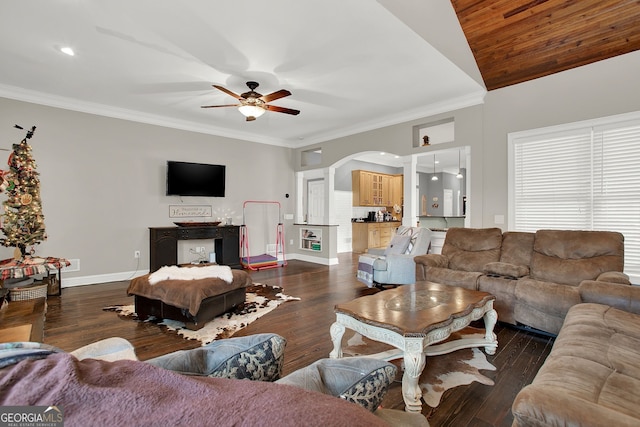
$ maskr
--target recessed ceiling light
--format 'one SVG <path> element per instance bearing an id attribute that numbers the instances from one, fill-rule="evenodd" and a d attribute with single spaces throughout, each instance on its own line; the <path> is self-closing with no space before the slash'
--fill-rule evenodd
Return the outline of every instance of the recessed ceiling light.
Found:
<path id="1" fill-rule="evenodd" d="M 60 51 L 70 56 L 74 56 L 75 54 L 75 53 L 71 47 L 64 47 L 60 48 Z"/>

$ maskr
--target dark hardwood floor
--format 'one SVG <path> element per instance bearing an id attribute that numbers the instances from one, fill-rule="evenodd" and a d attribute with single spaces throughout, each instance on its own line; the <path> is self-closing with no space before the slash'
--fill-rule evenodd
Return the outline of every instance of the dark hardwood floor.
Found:
<path id="1" fill-rule="evenodd" d="M 250 272 L 254 281 L 283 287 L 286 294 L 299 297 L 300 301 L 287 302 L 234 335 L 237 336 L 268 332 L 278 333 L 287 340 L 285 355 L 284 375 L 327 356 L 332 349 L 329 329 L 335 318 L 333 308 L 335 304 L 379 291 L 368 288 L 356 280 L 357 254 L 339 254 L 339 265 L 330 267 L 296 260 L 289 261 L 287 267 Z M 106 305 L 133 304 L 133 298 L 126 295 L 127 282 L 111 283 L 62 289 L 62 296 L 49 296 L 45 327 L 45 343 L 70 351 L 98 340 L 114 336 L 125 338 L 133 344 L 140 359 L 144 360 L 177 350 L 198 347 L 200 342 L 189 341 L 152 323 L 145 323 L 119 317 L 116 313 L 102 310 Z M 496 383 L 493 387 L 477 383 L 452 389 L 445 393 L 439 406 L 433 410 L 425 404 L 422 411 L 433 427 L 456 426 L 512 426 L 511 404 L 518 390 L 530 383 L 551 349 L 553 339 L 500 324 L 495 329 L 499 344 L 496 354 L 486 358 L 498 369 L 482 372 Z M 403 409 L 401 386 L 398 381 L 390 390 L 383 403 L 385 407 Z"/>

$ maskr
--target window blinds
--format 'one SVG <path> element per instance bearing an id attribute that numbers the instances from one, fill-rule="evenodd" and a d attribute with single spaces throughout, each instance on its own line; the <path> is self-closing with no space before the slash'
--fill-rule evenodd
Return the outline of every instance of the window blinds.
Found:
<path id="1" fill-rule="evenodd" d="M 640 117 L 630 120 L 591 122 L 588 126 L 563 129 L 559 127 L 551 131 L 510 138 L 512 178 L 510 197 L 511 215 L 510 222 L 512 230 L 533 232 L 539 229 L 605 230 L 622 232 L 625 237 L 625 272 L 634 277 L 636 284 L 640 278 Z"/>

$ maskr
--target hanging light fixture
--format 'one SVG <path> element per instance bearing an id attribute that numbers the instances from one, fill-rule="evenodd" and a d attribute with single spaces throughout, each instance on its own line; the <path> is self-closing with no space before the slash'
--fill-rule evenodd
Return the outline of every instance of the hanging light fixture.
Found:
<path id="1" fill-rule="evenodd" d="M 241 105 L 238 109 L 242 115 L 243 114 L 246 117 L 248 121 L 254 120 L 264 114 L 267 111 L 263 108 L 254 104 L 244 104 L 246 105 Z"/>
<path id="2" fill-rule="evenodd" d="M 432 181 L 438 181 L 438 176 L 436 174 L 436 157 L 434 153 L 434 162 L 433 167 L 434 169 L 433 174 L 431 178 Z"/>
<path id="3" fill-rule="evenodd" d="M 463 174 L 461 172 L 461 168 L 460 151 L 462 150 L 459 150 L 458 153 L 459 161 L 459 165 L 458 172 L 456 176 L 457 179 L 461 179 L 463 178 Z"/>

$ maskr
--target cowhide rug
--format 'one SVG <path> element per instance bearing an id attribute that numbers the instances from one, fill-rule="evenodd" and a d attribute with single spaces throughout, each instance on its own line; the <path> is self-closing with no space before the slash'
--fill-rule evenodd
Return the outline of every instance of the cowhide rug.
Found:
<path id="1" fill-rule="evenodd" d="M 470 384 L 474 381 L 490 386 L 494 385 L 494 381 L 482 374 L 479 370 L 496 370 L 495 366 L 488 362 L 483 349 L 474 348 L 458 350 L 444 355 L 432 356 L 427 356 L 426 364 L 419 381 L 423 394 L 423 399 L 426 404 L 433 408 L 438 406 L 444 392 L 452 388 Z M 357 333 L 347 329 L 343 338 L 343 356 L 355 356 L 379 353 L 393 348 L 393 347 L 367 338 Z M 484 336 L 484 331 L 476 328 L 469 327 L 451 335 L 450 339 L 473 335 Z M 397 381 L 402 381 L 402 358 L 390 361 L 398 367 Z"/>
<path id="2" fill-rule="evenodd" d="M 300 298 L 289 296 L 282 293 L 282 288 L 265 284 L 255 283 L 247 287 L 245 302 L 237 307 L 233 311 L 220 315 L 204 325 L 204 327 L 196 331 L 186 329 L 184 323 L 168 319 L 156 319 L 152 317 L 144 321 L 164 326 L 169 330 L 175 331 L 186 339 L 200 340 L 203 346 L 215 340 L 230 337 L 236 332 L 244 328 L 254 321 L 270 312 L 286 301 L 300 300 Z M 104 307 L 103 310 L 116 312 L 121 316 L 130 317 L 137 320 L 134 305 Z"/>

